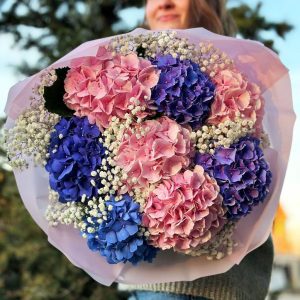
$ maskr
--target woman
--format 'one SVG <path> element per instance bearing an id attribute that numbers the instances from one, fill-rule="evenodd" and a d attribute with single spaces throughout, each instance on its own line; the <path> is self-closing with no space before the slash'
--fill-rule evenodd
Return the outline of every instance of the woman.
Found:
<path id="1" fill-rule="evenodd" d="M 184 29 L 198 27 L 203 27 L 213 32 L 225 35 L 234 36 L 236 32 L 236 27 L 233 19 L 226 9 L 226 0 L 151 0 L 146 0 L 146 13 L 145 24 L 148 29 Z"/>
<path id="2" fill-rule="evenodd" d="M 191 282 L 179 282 L 156 284 L 136 285 L 128 288 L 135 290 L 130 300 L 194 299 L 232 300 L 237 299 L 261 300 L 265 299 L 268 290 L 273 260 L 273 245 L 270 237 L 267 242 L 244 258 L 242 262 L 223 274 L 201 278 Z M 195 27 L 203 27 L 218 34 L 231 35 L 235 35 L 236 29 L 233 20 L 226 10 L 226 0 L 148 0 L 146 3 L 146 14 L 145 27 L 152 29 L 185 29 Z"/>

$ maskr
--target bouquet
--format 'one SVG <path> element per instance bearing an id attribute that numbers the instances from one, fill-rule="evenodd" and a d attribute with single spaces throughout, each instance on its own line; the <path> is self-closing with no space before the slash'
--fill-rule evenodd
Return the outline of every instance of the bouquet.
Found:
<path id="1" fill-rule="evenodd" d="M 73 263 L 83 268 L 100 282 L 109 284 L 114 280 L 124 282 L 161 281 L 162 278 L 137 278 L 151 269 L 150 276 L 162 269 L 168 275 L 176 269 L 175 275 L 162 280 L 180 279 L 178 268 L 186 265 L 188 270 L 187 279 L 223 272 L 239 261 L 250 251 L 264 242 L 269 233 L 277 201 L 270 190 L 281 189 L 282 180 L 275 175 L 277 165 L 272 142 L 268 135 L 270 127 L 266 117 L 271 101 L 265 91 L 277 82 L 287 71 L 269 50 L 263 49 L 265 57 L 277 63 L 269 66 L 270 72 L 264 71 L 256 64 L 260 54 L 255 53 L 264 47 L 254 42 L 238 41 L 250 45 L 245 56 L 237 46 L 233 51 L 228 45 L 239 40 L 218 36 L 206 31 L 193 29 L 184 31 L 135 31 L 129 34 L 91 42 L 76 49 L 64 58 L 23 83 L 23 92 L 12 96 L 8 106 L 8 120 L 6 140 L 8 156 L 16 175 L 21 195 L 31 214 L 48 235 L 49 241 L 66 254 Z M 288 156 L 290 142 L 286 139 L 281 146 L 287 147 L 282 156 Z M 280 168 L 285 171 L 286 163 Z M 290 130 L 286 132 L 288 139 Z"/>

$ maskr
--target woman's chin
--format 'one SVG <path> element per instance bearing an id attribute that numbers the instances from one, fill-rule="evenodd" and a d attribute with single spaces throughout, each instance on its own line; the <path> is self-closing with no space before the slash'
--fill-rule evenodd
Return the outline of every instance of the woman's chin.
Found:
<path id="1" fill-rule="evenodd" d="M 160 30 L 173 29 L 184 29 L 184 28 L 181 23 L 177 22 L 160 22 L 160 23 L 156 25 L 154 29 Z"/>

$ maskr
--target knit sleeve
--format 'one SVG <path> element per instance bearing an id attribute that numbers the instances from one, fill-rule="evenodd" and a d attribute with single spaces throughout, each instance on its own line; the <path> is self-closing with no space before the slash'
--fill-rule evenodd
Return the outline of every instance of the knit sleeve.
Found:
<path id="1" fill-rule="evenodd" d="M 241 262 L 240 264 L 233 267 L 225 273 L 206 277 L 191 281 L 136 285 L 127 286 L 127 289 L 134 290 L 142 290 L 162 292 L 166 292 L 196 296 L 200 296 L 215 300 L 264 300 L 267 294 L 269 286 L 274 256 L 273 245 L 271 235 L 266 242 L 261 246 L 247 255 Z"/>

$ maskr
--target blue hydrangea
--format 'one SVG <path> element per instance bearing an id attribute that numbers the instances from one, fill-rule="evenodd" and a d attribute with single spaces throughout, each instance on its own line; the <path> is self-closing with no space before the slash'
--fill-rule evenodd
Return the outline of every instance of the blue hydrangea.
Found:
<path id="1" fill-rule="evenodd" d="M 141 223 L 141 215 L 139 211 L 140 206 L 126 193 L 121 200 L 117 201 L 112 196 L 110 200 L 106 202 L 106 207 L 111 206 L 112 208 L 107 215 L 107 220 L 98 225 L 95 232 L 87 234 L 87 242 L 90 249 L 94 251 L 99 251 L 102 256 L 106 257 L 108 263 L 113 264 L 130 261 L 132 264 L 136 264 L 141 261 L 147 261 L 151 262 L 155 256 L 157 251 L 153 246 L 148 245 L 145 239 L 138 234 Z"/>
<path id="2" fill-rule="evenodd" d="M 91 172 L 97 170 L 101 164 L 102 159 L 105 157 L 105 149 L 99 141 L 101 134 L 98 128 L 95 124 L 90 124 L 87 118 L 74 117 L 68 118 L 62 118 L 55 127 L 55 131 L 51 135 L 49 150 L 49 157 L 45 168 L 49 173 L 50 187 L 59 194 L 59 201 L 64 203 L 70 201 L 80 201 L 83 194 L 87 195 L 87 197 L 92 197 L 98 195 L 97 190 L 103 186 L 98 181 L 96 186 L 91 185 L 91 180 L 95 178 L 91 176 Z"/>
<path id="3" fill-rule="evenodd" d="M 202 166 L 205 171 L 209 173 L 211 177 L 215 178 L 220 188 L 220 192 L 223 197 L 223 203 L 227 209 L 227 217 L 230 219 L 238 219 L 246 215 L 252 211 L 252 207 L 264 201 L 269 191 L 269 187 L 271 182 L 272 176 L 268 163 L 265 161 L 263 152 L 259 146 L 260 142 L 256 137 L 247 136 L 242 138 L 237 142 L 233 144 L 228 148 L 220 147 L 216 149 L 214 155 L 197 153 L 195 157 L 195 163 Z"/>
<path id="4" fill-rule="evenodd" d="M 151 98 L 153 99 L 158 109 L 158 111 L 163 113 L 180 124 L 188 124 L 194 129 L 201 126 L 209 116 L 210 108 L 214 98 L 215 92 L 215 86 L 207 75 L 201 71 L 199 65 L 190 60 L 181 60 L 178 58 L 174 58 L 169 54 L 167 55 L 159 55 L 151 62 L 161 71 L 158 83 L 152 90 Z"/>

